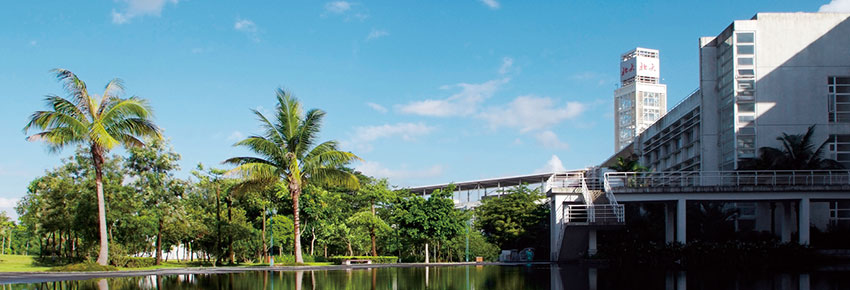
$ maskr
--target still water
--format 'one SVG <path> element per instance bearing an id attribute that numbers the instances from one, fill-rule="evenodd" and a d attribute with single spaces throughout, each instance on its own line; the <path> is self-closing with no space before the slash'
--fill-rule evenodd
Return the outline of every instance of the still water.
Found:
<path id="1" fill-rule="evenodd" d="M 670 289 L 678 290 L 691 289 L 769 289 L 773 290 L 850 289 L 850 271 L 821 271 L 802 273 L 751 273 L 721 274 L 701 272 L 697 273 L 600 269 L 568 265 L 533 264 L 529 265 L 498 266 L 492 265 L 482 266 L 419 267 L 397 268 L 365 268 L 349 270 L 287 271 L 261 271 L 223 274 L 199 274 L 127 277 L 74 281 L 49 282 L 26 284 L 0 285 L 0 289 L 251 289 L 454 289 Z"/>

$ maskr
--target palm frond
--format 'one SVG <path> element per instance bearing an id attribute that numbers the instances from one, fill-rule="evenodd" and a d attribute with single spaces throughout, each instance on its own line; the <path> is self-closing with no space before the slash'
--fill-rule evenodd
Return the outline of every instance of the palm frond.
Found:
<path id="1" fill-rule="evenodd" d="M 123 80 L 118 78 L 114 78 L 105 86 L 98 112 L 97 114 L 100 115 L 103 113 L 108 103 L 113 102 L 113 100 L 118 99 L 124 94 L 124 87 Z"/>
<path id="2" fill-rule="evenodd" d="M 244 180 L 252 180 L 258 182 L 267 182 L 276 181 L 279 179 L 279 175 L 275 166 L 265 163 L 244 163 L 226 172 L 225 175 L 238 177 Z"/>
<path id="3" fill-rule="evenodd" d="M 256 115 L 258 119 L 261 123 L 261 127 L 265 130 L 265 136 L 270 139 L 275 143 L 285 147 L 286 141 L 281 134 L 280 128 L 271 122 L 267 117 L 257 110 L 253 109 L 251 111 Z"/>
<path id="4" fill-rule="evenodd" d="M 299 158 L 303 158 L 309 149 L 314 143 L 321 128 L 322 120 L 326 113 L 317 109 L 311 109 L 306 114 L 304 120 L 299 127 L 297 131 L 298 135 L 297 137 L 298 141 L 297 147 L 295 151 Z"/>
<path id="5" fill-rule="evenodd" d="M 132 135 L 142 137 L 161 138 L 161 130 L 151 120 L 143 118 L 127 118 L 119 120 L 113 120 L 113 122 L 104 124 L 107 133 L 111 135 Z"/>
<path id="6" fill-rule="evenodd" d="M 260 136 L 252 136 L 234 144 L 234 146 L 244 147 L 260 155 L 265 158 L 281 164 L 285 163 L 284 157 L 285 153 L 281 149 L 279 145 L 264 137 Z"/>
<path id="7" fill-rule="evenodd" d="M 63 149 L 65 146 L 85 142 L 86 138 L 82 135 L 75 134 L 74 131 L 67 127 L 61 127 L 59 128 L 55 128 L 51 130 L 38 133 L 27 137 L 27 141 L 35 142 L 36 141 L 43 141 L 48 145 L 48 150 L 52 153 L 56 153 Z"/>
<path id="8" fill-rule="evenodd" d="M 87 113 L 94 115 L 95 111 L 94 109 L 96 105 L 88 94 L 85 82 L 81 80 L 72 72 L 68 70 L 60 68 L 51 70 L 60 82 L 62 82 L 65 89 L 73 98 L 73 103 L 79 104 Z"/>
<path id="9" fill-rule="evenodd" d="M 88 125 L 84 123 L 78 119 L 66 114 L 54 111 L 37 111 L 30 116 L 30 120 L 24 128 L 23 130 L 25 133 L 33 127 L 43 130 L 50 130 L 64 127 L 68 128 L 78 135 L 81 135 L 88 131 Z"/>
<path id="10" fill-rule="evenodd" d="M 359 187 L 359 182 L 357 178 L 354 174 L 334 168 L 319 168 L 310 173 L 309 180 L 311 184 L 338 187 L 343 187 L 350 190 L 357 190 Z"/>
<path id="11" fill-rule="evenodd" d="M 112 99 L 112 101 L 106 102 L 105 101 L 103 109 L 104 111 L 102 115 L 99 115 L 99 119 L 106 124 L 119 121 L 126 118 L 142 118 L 147 119 L 152 117 L 152 109 L 146 100 L 135 97 L 132 97 L 127 99 Z"/>
<path id="12" fill-rule="evenodd" d="M 301 109 L 300 102 L 290 94 L 292 93 L 280 88 L 276 92 L 278 103 L 277 107 L 278 113 L 277 119 L 283 139 L 287 141 L 287 149 L 292 152 L 297 146 L 297 131 L 301 123 Z"/>

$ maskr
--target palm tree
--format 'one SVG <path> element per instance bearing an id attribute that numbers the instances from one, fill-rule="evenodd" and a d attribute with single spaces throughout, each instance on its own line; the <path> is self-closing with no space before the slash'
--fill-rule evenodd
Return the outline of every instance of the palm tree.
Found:
<path id="1" fill-rule="evenodd" d="M 784 133 L 775 139 L 781 142 L 782 148 L 764 147 L 759 148 L 759 157 L 742 161 L 744 162 L 738 168 L 742 170 L 807 170 L 830 169 L 843 169 L 844 165 L 834 160 L 821 157 L 825 147 L 828 143 L 828 139 L 816 147 L 812 139 L 815 129 L 815 124 L 807 128 L 806 133 L 791 135 Z"/>
<path id="2" fill-rule="evenodd" d="M 312 109 L 304 113 L 299 101 L 288 92 L 280 88 L 276 92 L 278 104 L 275 110 L 276 117 L 271 121 L 259 111 L 252 110 L 259 120 L 264 131 L 262 136 L 251 136 L 235 144 L 252 151 L 260 157 L 233 157 L 224 162 L 238 166 L 230 171 L 244 177 L 243 186 L 261 188 L 277 184 L 289 193 L 293 203 L 294 238 L 296 263 L 303 263 L 301 251 L 299 216 L 299 197 L 305 185 L 310 184 L 337 186 L 355 189 L 360 185 L 356 176 L 342 169 L 342 166 L 360 158 L 352 153 L 339 151 L 337 141 L 328 141 L 315 146 L 325 112 L 317 109 Z"/>
<path id="3" fill-rule="evenodd" d="M 640 172 L 647 171 L 647 167 L 640 165 L 637 155 L 632 155 L 626 158 L 621 157 L 617 157 L 617 163 L 610 168 L 618 172 Z"/>
<path id="4" fill-rule="evenodd" d="M 83 145 L 89 147 L 95 171 L 96 190 L 97 194 L 100 241 L 100 247 L 97 263 L 105 266 L 108 261 L 108 247 L 103 186 L 103 174 L 102 170 L 107 152 L 117 146 L 132 147 L 145 145 L 139 138 L 146 137 L 161 138 L 160 129 L 151 121 L 152 111 L 146 100 L 134 96 L 126 99 L 120 98 L 124 90 L 123 81 L 117 78 L 109 81 L 101 97 L 89 95 L 85 83 L 70 71 L 63 69 L 52 70 L 58 80 L 63 83 L 70 98 L 66 99 L 55 95 L 48 95 L 45 100 L 50 110 L 34 112 L 24 130 L 26 134 L 32 127 L 42 131 L 26 138 L 30 141 L 44 141 L 51 152 L 57 152 L 69 145 Z"/>

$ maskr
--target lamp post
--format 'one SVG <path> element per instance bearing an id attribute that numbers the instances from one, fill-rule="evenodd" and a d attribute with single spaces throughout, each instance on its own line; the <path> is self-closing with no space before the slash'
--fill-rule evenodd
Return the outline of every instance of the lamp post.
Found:
<path id="1" fill-rule="evenodd" d="M 273 218 L 275 214 L 276 216 L 276 209 L 272 209 L 273 210 L 270 210 L 271 214 L 270 223 L 270 236 L 271 234 L 270 242 L 270 246 L 269 250 L 270 254 L 269 267 L 273 267 L 274 265 L 274 254 L 273 250 L 274 238 L 274 229 L 273 224 L 274 220 Z"/>

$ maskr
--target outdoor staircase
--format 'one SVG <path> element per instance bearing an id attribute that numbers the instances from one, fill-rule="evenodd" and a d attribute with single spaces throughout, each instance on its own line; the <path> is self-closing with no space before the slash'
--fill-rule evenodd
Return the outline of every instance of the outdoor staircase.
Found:
<path id="1" fill-rule="evenodd" d="M 580 198 L 574 202 L 564 203 L 563 208 L 561 236 L 559 238 L 558 251 L 557 255 L 559 261 L 575 260 L 587 256 L 588 235 L 591 230 L 600 230 L 618 228 L 624 225 L 625 221 L 623 205 L 618 204 L 613 194 L 599 177 L 593 171 L 589 170 L 577 178 L 581 182 L 560 182 L 561 186 L 577 188 L 572 190 L 561 188 L 560 192 L 575 192 L 580 194 Z"/>

